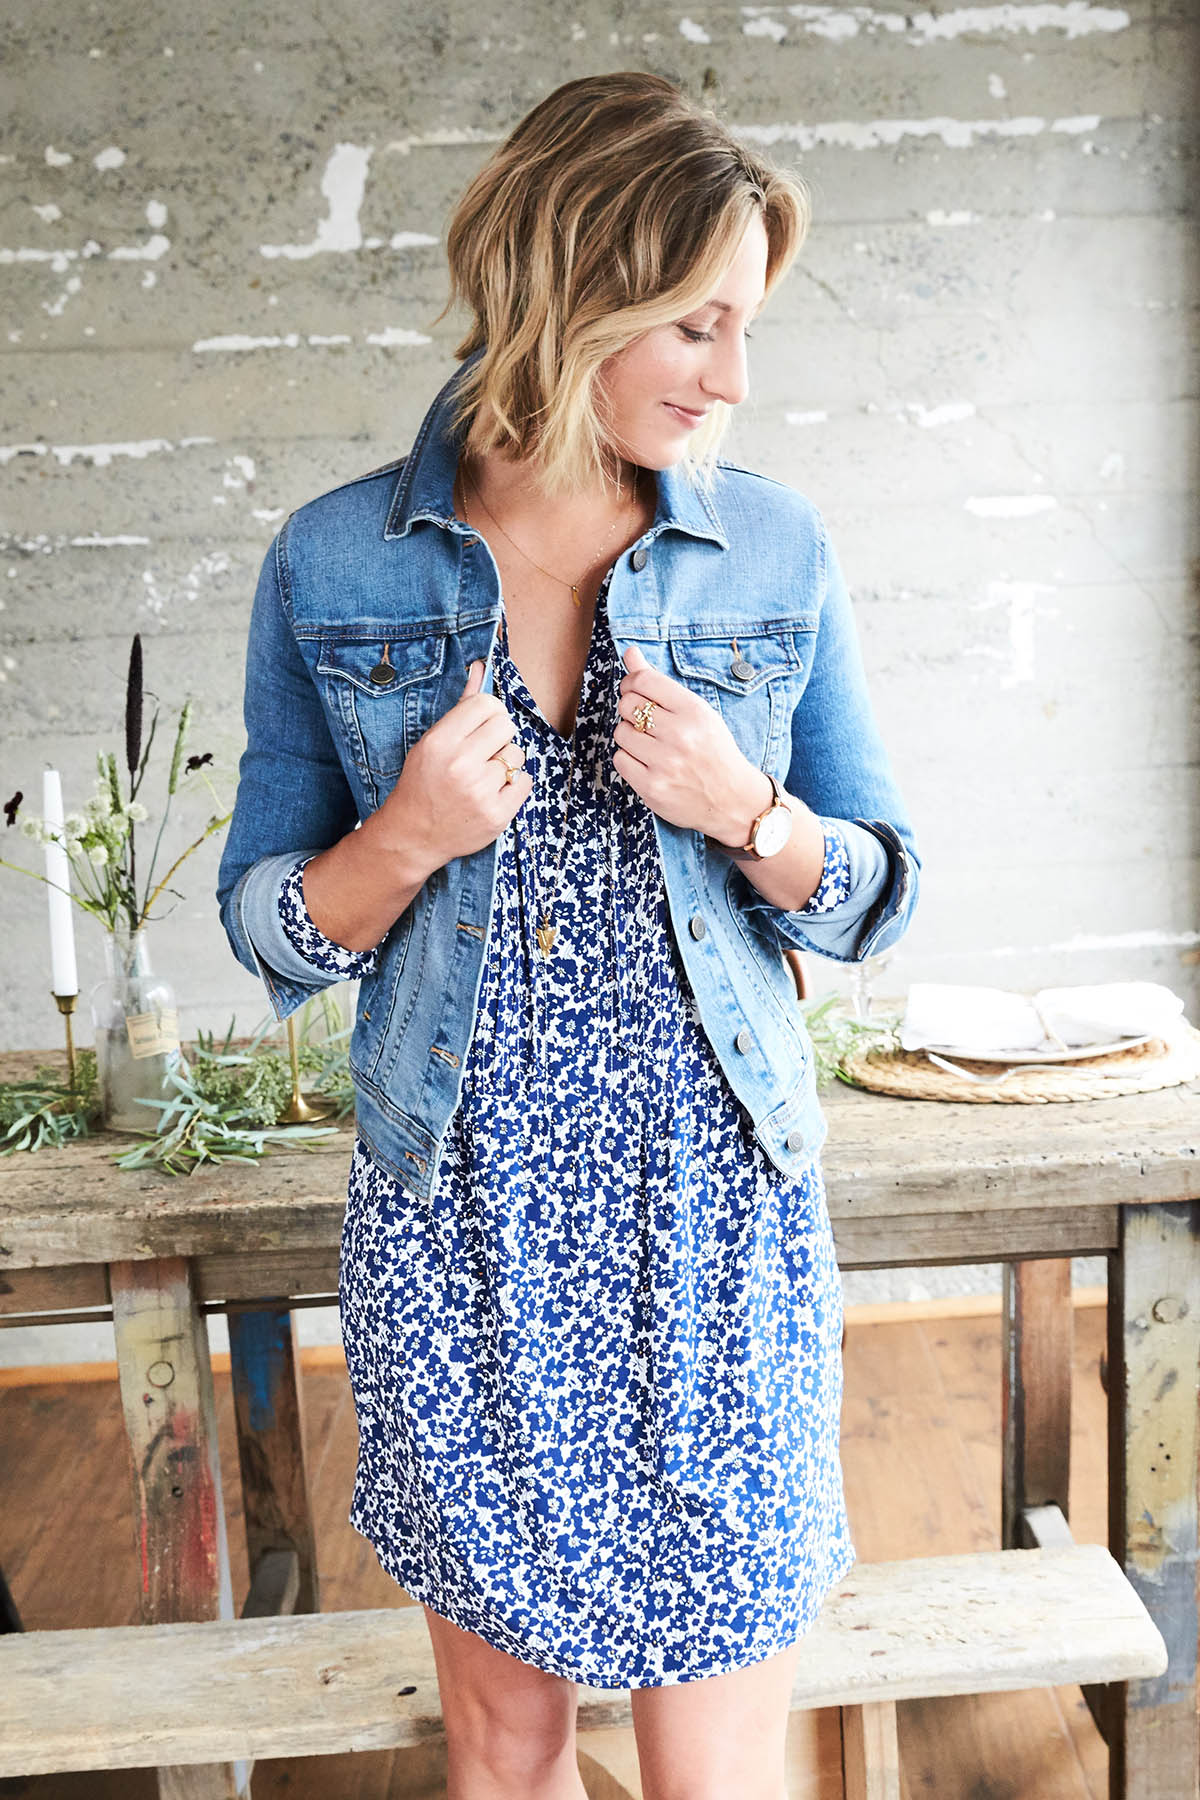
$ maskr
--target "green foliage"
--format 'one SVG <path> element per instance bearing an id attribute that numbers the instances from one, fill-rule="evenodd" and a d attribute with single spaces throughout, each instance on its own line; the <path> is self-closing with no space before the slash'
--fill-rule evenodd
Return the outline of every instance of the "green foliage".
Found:
<path id="1" fill-rule="evenodd" d="M 94 1050 L 84 1049 L 76 1053 L 76 1086 L 73 1093 L 52 1067 L 38 1066 L 33 1077 L 23 1082 L 0 1083 L 0 1157 L 18 1150 L 34 1150 L 47 1145 L 59 1148 L 69 1140 L 90 1135 L 98 1123 L 100 1110 Z"/>
<path id="2" fill-rule="evenodd" d="M 844 1069 L 843 1060 L 849 1051 L 860 1049 L 866 1041 L 871 1047 L 899 1047 L 898 1030 L 904 1015 L 899 1011 L 883 1014 L 877 1019 L 862 1021 L 844 1013 L 845 999 L 841 994 L 835 993 L 801 1008 L 813 1045 L 818 1089 L 836 1078 L 850 1085 L 859 1086 Z"/>
<path id="3" fill-rule="evenodd" d="M 310 1139 L 328 1137 L 353 1110 L 354 1096 L 348 1061 L 349 1028 L 341 1028 L 335 1003 L 324 993 L 320 994 L 322 1035 L 315 1035 L 308 1005 L 301 1009 L 297 1038 L 297 1062 L 303 1088 L 330 1107 L 329 1124 L 280 1124 L 292 1098 L 290 1054 L 268 1035 L 281 1029 L 271 1015 L 242 1049 L 232 1049 L 234 1017 L 219 1048 L 214 1033 L 201 1032 L 169 1078 L 175 1093 L 168 1099 L 144 1102 L 160 1111 L 158 1120 L 132 1147 L 114 1156 L 116 1165 L 125 1169 L 153 1165 L 169 1173 L 191 1172 L 205 1162 L 254 1161 L 278 1142 L 311 1148 Z M 50 1068 L 40 1067 L 31 1081 L 0 1084 L 0 1155 L 62 1144 L 100 1129 L 100 1106 L 93 1050 L 76 1054 L 77 1091 L 73 1096 Z"/>

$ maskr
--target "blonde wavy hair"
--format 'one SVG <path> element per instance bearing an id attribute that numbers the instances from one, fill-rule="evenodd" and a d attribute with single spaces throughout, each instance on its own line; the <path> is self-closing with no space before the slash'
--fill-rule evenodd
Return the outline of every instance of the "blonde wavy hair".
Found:
<path id="1" fill-rule="evenodd" d="M 484 352 L 460 382 L 451 418 L 455 433 L 467 426 L 470 452 L 534 460 L 537 480 L 548 495 L 572 492 L 611 477 L 603 455 L 606 439 L 595 378 L 602 363 L 650 329 L 677 321 L 706 300 L 725 272 L 753 216 L 760 215 L 768 238 L 767 296 L 786 272 L 804 240 L 810 219 L 809 191 L 799 178 L 774 167 L 742 145 L 710 110 L 663 77 L 641 72 L 619 72 L 575 79 L 558 87 L 528 113 L 469 183 L 453 211 L 446 236 L 451 290 L 438 321 L 458 302 L 474 316 L 454 355 L 460 360 Z M 719 400 L 691 437 L 680 467 L 693 484 L 710 490 L 731 408 Z"/>

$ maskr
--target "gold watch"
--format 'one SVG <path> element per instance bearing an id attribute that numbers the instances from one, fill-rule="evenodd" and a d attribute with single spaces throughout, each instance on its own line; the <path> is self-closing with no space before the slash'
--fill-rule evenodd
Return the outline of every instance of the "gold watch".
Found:
<path id="1" fill-rule="evenodd" d="M 751 826 L 747 843 L 740 847 L 742 852 L 760 860 L 777 853 L 788 840 L 794 823 L 793 813 L 783 797 L 783 791 L 776 777 L 768 772 L 768 778 L 772 784 L 773 798 L 767 807 L 755 817 Z"/>

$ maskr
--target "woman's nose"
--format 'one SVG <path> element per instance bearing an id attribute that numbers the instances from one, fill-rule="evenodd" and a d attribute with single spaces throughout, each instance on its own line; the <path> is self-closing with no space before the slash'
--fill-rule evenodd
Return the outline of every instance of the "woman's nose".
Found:
<path id="1" fill-rule="evenodd" d="M 735 333 L 713 344 L 708 367 L 701 382 L 705 390 L 732 407 L 739 404 L 746 398 L 748 391 L 748 378 L 745 339 L 741 333 Z"/>

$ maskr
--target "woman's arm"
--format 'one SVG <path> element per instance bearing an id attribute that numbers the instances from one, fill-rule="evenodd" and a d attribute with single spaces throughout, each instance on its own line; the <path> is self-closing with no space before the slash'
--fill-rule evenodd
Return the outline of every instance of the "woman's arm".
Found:
<path id="1" fill-rule="evenodd" d="M 746 880 L 744 910 L 758 914 L 773 928 L 781 944 L 844 961 L 857 961 L 890 947 L 904 934 L 918 899 L 920 860 L 913 831 L 874 717 L 853 610 L 840 565 L 821 524 L 826 577 L 812 671 L 792 718 L 791 759 L 784 787 L 807 808 L 793 827 L 793 837 L 803 828 L 802 849 L 793 853 L 798 863 L 807 854 L 801 887 L 816 864 L 816 825 L 825 819 L 836 826 L 844 844 L 848 868 L 846 897 L 818 915 L 780 905 L 757 887 L 757 873 L 778 894 L 779 874 L 767 874 L 775 860 L 737 859 Z"/>
<path id="2" fill-rule="evenodd" d="M 237 960 L 263 979 L 278 1019 L 340 977 L 305 958 L 284 928 L 278 904 L 282 886 L 300 856 L 322 857 L 323 866 L 314 883 L 306 868 L 304 892 L 316 909 L 315 922 L 348 948 L 382 938 L 422 885 L 426 874 L 410 866 L 392 825 L 383 829 L 373 814 L 359 827 L 355 801 L 332 740 L 318 693 L 298 648 L 285 598 L 286 524 L 264 560 L 253 604 L 247 644 L 244 709 L 247 744 L 240 760 L 238 794 L 219 869 L 217 897 L 222 922 Z"/>

